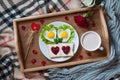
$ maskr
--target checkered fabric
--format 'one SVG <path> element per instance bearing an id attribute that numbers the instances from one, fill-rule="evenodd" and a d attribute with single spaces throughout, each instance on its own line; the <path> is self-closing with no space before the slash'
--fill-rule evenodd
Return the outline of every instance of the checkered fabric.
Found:
<path id="1" fill-rule="evenodd" d="M 11 80 L 18 79 L 25 80 L 25 77 L 20 77 L 20 75 L 18 74 L 20 71 L 16 73 L 13 72 L 16 72 L 14 67 L 19 68 L 19 66 L 16 53 L 15 52 L 15 47 L 13 33 L 13 19 L 18 18 L 19 18 L 32 15 L 38 15 L 52 12 L 56 12 L 64 10 L 69 10 L 70 7 L 72 9 L 80 7 L 80 5 L 77 6 L 73 4 L 78 4 L 80 3 L 79 0 L 74 1 L 68 0 L 37 0 L 0 0 L 0 80 Z M 35 78 L 36 77 L 31 77 L 31 79 Z"/>
<path id="2" fill-rule="evenodd" d="M 13 67 L 18 67 L 19 68 L 18 60 L 16 54 L 17 53 L 10 53 L 1 57 L 0 58 L 0 79 L 15 79 L 13 78 L 13 74 L 14 70 Z"/>

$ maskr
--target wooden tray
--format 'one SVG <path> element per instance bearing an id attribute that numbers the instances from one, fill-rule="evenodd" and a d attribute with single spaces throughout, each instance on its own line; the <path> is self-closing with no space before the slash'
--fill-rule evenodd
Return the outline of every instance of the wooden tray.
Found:
<path id="1" fill-rule="evenodd" d="M 13 21 L 14 25 L 14 30 L 16 46 L 17 54 L 19 58 L 19 60 L 21 71 L 25 72 L 29 72 L 43 70 L 51 68 L 62 67 L 74 66 L 80 64 L 85 63 L 92 62 L 100 60 L 102 60 L 109 57 L 110 50 L 109 47 L 109 37 L 107 28 L 106 23 L 105 21 L 103 12 L 101 7 L 99 6 L 94 9 L 94 13 L 92 17 L 89 18 L 94 21 L 96 26 L 94 27 L 85 28 L 81 28 L 75 24 L 73 17 L 76 15 L 81 14 L 89 10 L 87 9 L 89 8 L 85 8 L 74 10 L 72 10 L 60 12 L 47 14 L 35 16 L 26 17 L 24 18 L 16 19 Z M 80 38 L 83 33 L 87 31 L 96 31 L 101 36 L 102 40 L 102 45 L 105 49 L 102 51 L 97 50 L 97 51 L 92 52 L 88 52 L 84 50 L 81 46 L 81 44 L 79 44 L 79 47 L 77 53 L 70 59 L 64 62 L 54 62 L 49 60 L 44 56 L 40 50 L 39 45 L 39 41 L 38 43 L 39 38 L 39 34 L 41 30 L 42 29 L 42 24 L 40 22 L 40 20 L 44 20 L 44 25 L 56 21 L 61 21 L 66 22 L 73 26 L 75 26 L 74 27 L 78 33 L 79 37 Z M 26 53 L 27 45 L 28 47 L 27 40 L 30 35 L 29 35 L 31 32 L 31 23 L 33 23 L 33 22 L 38 24 L 41 25 L 41 27 L 39 31 L 39 32 L 35 33 L 33 37 L 34 39 L 32 43 L 33 43 L 30 48 L 29 54 L 27 58 L 27 60 L 24 60 Z M 34 64 L 32 64 L 31 61 L 32 59 L 36 59 L 38 61 Z M 37 50 L 38 54 L 33 54 L 33 51 L 34 49 Z M 46 63 L 44 66 L 40 63 L 43 61 L 47 62 Z M 70 19 L 68 20 L 65 19 L 66 16 Z M 22 28 L 23 25 L 26 28 Z"/>

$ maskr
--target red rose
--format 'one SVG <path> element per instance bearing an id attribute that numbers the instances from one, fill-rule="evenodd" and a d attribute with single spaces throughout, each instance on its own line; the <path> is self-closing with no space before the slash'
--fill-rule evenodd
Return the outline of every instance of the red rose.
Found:
<path id="1" fill-rule="evenodd" d="M 88 23 L 85 17 L 84 17 L 80 15 L 78 16 L 74 16 L 74 20 L 77 25 L 84 28 L 87 27 L 88 27 Z"/>
<path id="2" fill-rule="evenodd" d="M 35 23 L 33 23 L 32 22 L 31 27 L 33 31 L 38 30 L 40 29 L 40 25 Z"/>

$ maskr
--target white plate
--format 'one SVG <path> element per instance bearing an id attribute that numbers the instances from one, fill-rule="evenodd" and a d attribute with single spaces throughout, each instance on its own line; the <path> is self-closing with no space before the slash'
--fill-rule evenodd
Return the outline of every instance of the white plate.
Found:
<path id="1" fill-rule="evenodd" d="M 39 36 L 39 45 L 40 49 L 45 57 L 49 59 L 50 60 L 57 62 L 62 62 L 67 60 L 71 58 L 72 57 L 68 57 L 54 58 L 50 58 L 49 54 L 47 53 L 49 53 L 48 49 L 46 45 Z M 75 36 L 72 41 L 74 44 L 74 55 L 76 53 L 79 46 L 79 38 L 77 33 L 75 29 L 74 28 Z M 64 22 L 59 21 L 53 22 L 47 25 L 53 24 L 57 27 L 64 24 L 68 25 L 73 28 L 70 24 Z"/>

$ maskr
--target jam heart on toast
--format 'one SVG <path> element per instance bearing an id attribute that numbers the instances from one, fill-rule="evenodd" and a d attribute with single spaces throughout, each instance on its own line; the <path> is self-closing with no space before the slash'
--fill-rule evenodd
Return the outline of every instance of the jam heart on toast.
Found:
<path id="1" fill-rule="evenodd" d="M 57 45 L 56 47 L 52 47 L 51 50 L 56 56 L 59 51 L 59 47 Z"/>
<path id="2" fill-rule="evenodd" d="M 68 46 L 62 46 L 62 49 L 65 54 L 68 54 L 70 50 L 70 47 Z"/>

